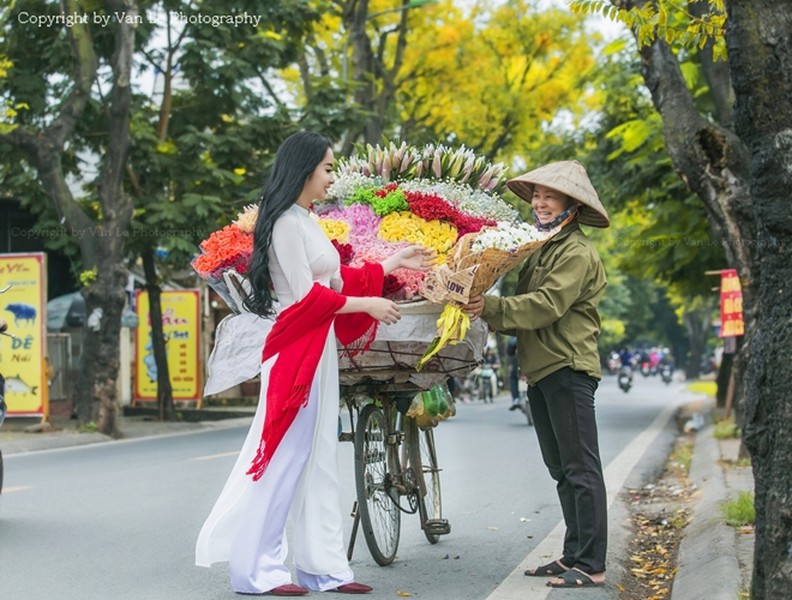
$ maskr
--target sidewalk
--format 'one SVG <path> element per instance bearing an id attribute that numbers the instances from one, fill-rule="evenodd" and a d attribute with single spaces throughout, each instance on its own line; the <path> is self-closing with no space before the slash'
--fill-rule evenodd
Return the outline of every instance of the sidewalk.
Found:
<path id="1" fill-rule="evenodd" d="M 699 413 L 705 425 L 697 432 L 689 478 L 696 490 L 691 522 L 686 529 L 679 550 L 678 570 L 669 597 L 673 600 L 735 600 L 750 587 L 754 538 L 753 533 L 744 533 L 725 524 L 721 511 L 721 502 L 736 497 L 739 491 L 753 492 L 753 476 L 751 468 L 736 465 L 740 444 L 739 439 L 717 440 L 713 437 L 711 402 L 703 401 L 684 408 L 684 414 Z M 96 433 L 79 433 L 74 422 L 66 418 L 54 418 L 51 428 L 41 428 L 38 419 L 7 419 L 0 431 L 0 450 L 6 455 L 113 441 L 111 437 Z M 206 429 L 249 425 L 253 408 L 240 409 L 240 417 L 217 420 L 186 422 L 161 422 L 141 417 L 121 417 L 118 424 L 124 439 L 166 435 L 175 435 Z M 627 561 L 627 551 L 625 547 L 619 554 Z"/>
<path id="2" fill-rule="evenodd" d="M 754 532 L 746 533 L 726 524 L 720 508 L 724 501 L 736 498 L 741 491 L 754 493 L 753 473 L 750 466 L 738 466 L 737 462 L 741 441 L 737 439 L 716 440 L 711 423 L 711 406 L 704 420 L 708 423 L 697 432 L 689 478 L 697 490 L 691 521 L 687 527 L 679 549 L 678 568 L 671 591 L 671 600 L 735 600 L 749 590 L 753 562 Z"/>
<path id="3" fill-rule="evenodd" d="M 40 418 L 7 418 L 0 430 L 0 450 L 6 456 L 28 452 L 86 445 L 115 441 L 112 437 L 96 432 L 79 432 L 75 421 L 65 417 L 51 416 L 49 424 L 42 425 Z M 200 430 L 232 427 L 249 425 L 255 411 L 255 407 L 242 407 L 237 410 L 239 417 L 193 421 L 163 422 L 140 416 L 122 416 L 118 418 L 118 427 L 122 435 L 121 439 L 127 439 L 165 435 L 176 435 Z M 229 412 L 228 407 L 222 411 Z"/>

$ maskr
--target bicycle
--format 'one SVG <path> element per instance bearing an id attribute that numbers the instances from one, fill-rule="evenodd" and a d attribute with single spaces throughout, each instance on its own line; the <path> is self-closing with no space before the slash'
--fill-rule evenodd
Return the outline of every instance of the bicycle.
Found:
<path id="1" fill-rule="evenodd" d="M 443 307 L 424 302 L 402 304 L 402 317 L 398 325 L 380 330 L 366 352 L 353 356 L 339 348 L 339 378 L 341 397 L 349 412 L 350 431 L 339 431 L 339 440 L 354 443 L 355 480 L 356 498 L 352 510 L 353 521 L 347 554 L 351 561 L 358 530 L 362 529 L 368 548 L 375 561 L 382 566 L 392 564 L 399 546 L 402 514 L 418 514 L 421 528 L 427 540 L 433 545 L 450 532 L 450 525 L 442 515 L 440 472 L 431 422 L 418 422 L 407 414 L 413 400 L 419 393 L 447 383 L 451 377 L 463 377 L 482 362 L 488 331 L 483 323 L 475 321 L 464 340 L 442 349 L 418 372 L 416 366 L 436 333 L 436 321 Z"/>
<path id="2" fill-rule="evenodd" d="M 344 396 L 350 415 L 352 431 L 340 436 L 341 441 L 352 441 L 354 445 L 355 477 L 357 498 L 352 513 L 354 520 L 347 555 L 351 561 L 358 527 L 362 526 L 363 534 L 372 557 L 381 566 L 390 565 L 395 558 L 399 543 L 402 514 L 418 514 L 421 528 L 428 542 L 435 545 L 441 536 L 450 533 L 450 524 L 442 515 L 440 475 L 433 430 L 419 428 L 415 419 L 405 415 L 416 392 L 380 393 L 374 398 L 351 391 Z M 371 400 L 358 409 L 361 397 Z"/>

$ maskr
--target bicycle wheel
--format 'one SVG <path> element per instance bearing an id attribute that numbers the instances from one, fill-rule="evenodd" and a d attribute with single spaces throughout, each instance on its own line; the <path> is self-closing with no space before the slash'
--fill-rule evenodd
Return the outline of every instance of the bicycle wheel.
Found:
<path id="1" fill-rule="evenodd" d="M 447 520 L 442 518 L 442 512 L 440 482 L 440 471 L 438 464 L 434 440 L 433 429 L 423 431 L 418 428 L 415 419 L 404 419 L 405 445 L 408 449 L 409 463 L 413 470 L 419 490 L 419 500 L 418 505 L 421 521 L 421 526 L 428 541 L 433 544 L 438 543 L 440 535 L 450 533 L 450 526 Z"/>
<path id="2" fill-rule="evenodd" d="M 361 410 L 356 429 L 354 445 L 356 487 L 361 524 L 366 542 L 372 556 L 379 565 L 384 566 L 391 564 L 395 557 L 399 541 L 401 516 L 390 475 L 393 464 L 392 450 L 387 443 L 389 428 L 382 410 L 373 404 L 368 404 Z"/>

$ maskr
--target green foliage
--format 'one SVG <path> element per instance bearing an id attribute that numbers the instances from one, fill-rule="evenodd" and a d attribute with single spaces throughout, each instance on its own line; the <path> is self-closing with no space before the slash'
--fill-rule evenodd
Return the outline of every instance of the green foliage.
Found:
<path id="1" fill-rule="evenodd" d="M 733 419 L 721 420 L 714 425 L 713 436 L 716 439 L 734 439 L 742 437 L 738 426 Z"/>
<path id="2" fill-rule="evenodd" d="M 676 446 L 670 457 L 670 461 L 681 469 L 685 475 L 689 474 L 693 456 L 693 450 L 694 446 L 692 442 L 688 441 L 683 442 L 685 443 L 681 443 Z"/>
<path id="3" fill-rule="evenodd" d="M 98 277 L 98 273 L 96 268 L 91 269 L 82 271 L 79 275 L 79 279 L 80 283 L 83 287 L 88 287 L 97 281 Z"/>
<path id="4" fill-rule="evenodd" d="M 91 420 L 79 426 L 78 431 L 80 433 L 94 433 L 98 431 L 98 426 L 95 420 Z"/>
<path id="5" fill-rule="evenodd" d="M 746 491 L 740 491 L 737 496 L 726 501 L 721 504 L 721 512 L 727 524 L 733 527 L 742 527 L 755 524 L 756 518 L 754 494 Z"/>
<path id="6" fill-rule="evenodd" d="M 165 4 L 154 3 L 149 9 L 151 16 L 162 15 L 156 22 L 158 37 L 143 41 L 139 49 L 146 70 L 163 80 L 164 94 L 136 95 L 135 110 L 130 128 L 135 144 L 130 156 L 130 189 L 137 207 L 130 248 L 159 246 L 174 265 L 184 264 L 195 252 L 197 243 L 253 200 L 278 144 L 295 129 L 300 112 L 287 110 L 265 85 L 269 73 L 293 61 L 310 21 L 319 16 L 315 4 L 304 0 L 261 3 L 228 0 L 201 7 L 204 15 L 254 14 L 262 17 L 260 26 L 214 26 L 203 23 L 171 21 L 163 17 Z M 168 2 L 168 10 L 189 12 L 190 2 Z"/>
<path id="7" fill-rule="evenodd" d="M 396 211 L 403 211 L 410 210 L 403 189 L 398 189 L 389 191 L 383 196 L 377 196 L 371 188 L 366 189 L 362 188 L 354 193 L 347 199 L 342 202 L 346 205 L 357 203 L 369 205 L 375 214 L 381 217 Z"/>
<path id="8" fill-rule="evenodd" d="M 604 58 L 596 81 L 605 96 L 603 117 L 593 137 L 601 136 L 587 161 L 594 164 L 592 177 L 611 214 L 617 235 L 611 247 L 618 255 L 618 268 L 626 274 L 638 279 L 657 281 L 675 290 L 676 295 L 688 298 L 709 295 L 710 283 L 701 275 L 705 271 L 719 268 L 725 260 L 721 244 L 711 233 L 708 216 L 699 198 L 690 192 L 674 170 L 664 144 L 662 121 L 646 94 L 640 91 L 640 65 L 618 48 Z M 702 110 L 709 109 L 709 98 L 697 67 L 688 60 L 688 80 L 698 95 Z"/>
<path id="9" fill-rule="evenodd" d="M 309 24 L 320 16 L 322 7 L 312 0 L 279 0 L 262 3 L 251 0 L 223 0 L 199 6 L 202 16 L 251 14 L 262 17 L 259 26 L 200 23 L 171 17 L 195 12 L 195 4 L 182 0 L 152 0 L 141 3 L 142 24 L 136 30 L 130 133 L 132 139 L 124 188 L 135 202 L 135 218 L 128 232 L 121 232 L 131 258 L 146 248 L 161 248 L 157 255 L 176 269 L 182 268 L 197 251 L 197 243 L 253 200 L 279 143 L 305 121 L 318 127 L 327 114 L 316 104 L 309 110 L 286 106 L 268 84 L 275 72 L 295 59 Z M 10 125 L 35 129 L 51 121 L 75 74 L 67 26 L 40 27 L 24 26 L 17 18 L 21 10 L 41 17 L 61 14 L 58 4 L 41 0 L 23 0 L 3 12 L 0 58 L 0 102 L 17 108 Z M 102 67 L 93 94 L 61 161 L 83 211 L 98 223 L 101 219 L 98 164 L 107 144 L 109 71 Z M 4 194 L 22 199 L 26 207 L 41 218 L 37 229 L 49 249 L 63 249 L 78 263 L 75 236 L 63 229 L 49 199 L 43 195 L 35 173 L 17 149 L 0 141 L 0 182 Z M 103 66 L 114 51 L 116 27 L 90 24 L 93 47 Z M 79 5 L 87 13 L 107 15 L 105 7 L 96 1 Z M 8 67 L 8 78 L 2 78 L 2 68 Z"/>
<path id="10" fill-rule="evenodd" d="M 702 15 L 693 15 L 685 8 L 685 4 L 671 0 L 658 0 L 627 9 L 617 6 L 607 0 L 571 0 L 570 9 L 577 14 L 599 14 L 610 20 L 621 22 L 634 32 L 640 47 L 649 46 L 659 38 L 675 46 L 701 49 L 712 42 L 714 60 L 726 60 L 725 30 L 726 18 L 723 0 L 708 0 L 708 11 Z"/>

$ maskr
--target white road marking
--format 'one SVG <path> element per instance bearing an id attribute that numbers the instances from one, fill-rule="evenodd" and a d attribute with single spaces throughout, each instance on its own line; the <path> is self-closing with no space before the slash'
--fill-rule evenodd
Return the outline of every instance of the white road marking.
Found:
<path id="1" fill-rule="evenodd" d="M 211 460 L 221 458 L 226 458 L 226 457 L 238 455 L 239 451 L 232 451 L 234 452 L 229 452 L 205 456 L 197 457 L 190 459 L 192 461 Z"/>
<path id="2" fill-rule="evenodd" d="M 553 588 L 546 587 L 547 577 L 525 577 L 524 571 L 549 562 L 555 558 L 562 547 L 565 528 L 562 520 L 507 577 L 490 595 L 486 600 L 524 600 L 529 597 L 533 600 L 543 600 Z M 608 506 L 612 506 L 622 489 L 629 474 L 649 447 L 663 430 L 678 406 L 673 402 L 667 404 L 654 420 L 650 426 L 633 439 L 631 443 L 607 466 L 604 473 L 606 486 L 608 493 Z"/>

